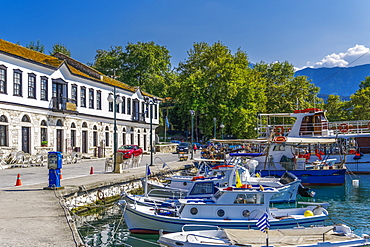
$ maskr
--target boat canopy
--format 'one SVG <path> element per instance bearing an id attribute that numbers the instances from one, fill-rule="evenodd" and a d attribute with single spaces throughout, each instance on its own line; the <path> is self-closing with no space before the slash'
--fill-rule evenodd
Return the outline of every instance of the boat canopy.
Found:
<path id="1" fill-rule="evenodd" d="M 334 138 L 314 138 L 294 137 L 286 137 L 286 141 L 283 143 L 290 144 L 327 144 L 336 143 L 337 140 Z"/>

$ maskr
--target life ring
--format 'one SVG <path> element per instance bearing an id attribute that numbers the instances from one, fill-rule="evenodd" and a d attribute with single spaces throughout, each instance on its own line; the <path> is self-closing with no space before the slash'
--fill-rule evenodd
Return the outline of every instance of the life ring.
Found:
<path id="1" fill-rule="evenodd" d="M 284 132 L 284 128 L 281 126 L 277 126 L 275 129 L 275 133 L 278 135 L 282 135 Z"/>
<path id="2" fill-rule="evenodd" d="M 287 142 L 285 141 L 287 140 L 285 136 L 278 136 L 274 138 L 274 142 L 279 143 Z"/>
<path id="3" fill-rule="evenodd" d="M 349 125 L 344 123 L 340 125 L 339 128 L 340 132 L 344 133 L 348 132 L 349 128 Z"/>
<path id="4" fill-rule="evenodd" d="M 104 194 L 100 189 L 97 193 L 97 198 L 100 200 L 104 200 L 105 198 Z"/>

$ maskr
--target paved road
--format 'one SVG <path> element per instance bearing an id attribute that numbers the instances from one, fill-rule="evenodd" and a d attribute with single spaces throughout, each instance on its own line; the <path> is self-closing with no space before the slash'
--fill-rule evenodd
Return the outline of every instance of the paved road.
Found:
<path id="1" fill-rule="evenodd" d="M 0 169 L 0 189 L 5 188 L 14 187 L 17 179 L 17 175 L 20 174 L 21 180 L 23 185 L 31 185 L 36 184 L 45 183 L 45 186 L 48 186 L 48 174 L 49 170 L 45 167 L 28 167 L 26 168 Z M 91 167 L 93 167 L 94 174 L 100 174 L 105 173 L 105 158 L 103 159 L 85 159 L 75 164 L 63 164 L 61 186 L 63 186 L 63 179 L 67 179 L 85 176 L 90 176 Z M 178 160 L 178 154 L 159 153 L 153 154 L 153 163 L 156 165 L 161 165 L 165 162 L 172 162 Z M 145 164 L 150 163 L 150 155 L 144 155 L 141 164 L 144 170 Z"/>

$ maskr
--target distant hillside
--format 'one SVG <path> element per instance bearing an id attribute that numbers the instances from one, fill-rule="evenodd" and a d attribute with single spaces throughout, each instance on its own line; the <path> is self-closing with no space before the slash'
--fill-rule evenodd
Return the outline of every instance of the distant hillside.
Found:
<path id="1" fill-rule="evenodd" d="M 306 76 L 317 86 L 321 88 L 319 95 L 327 95 L 332 94 L 341 96 L 345 98 L 355 93 L 359 88 L 360 82 L 364 80 L 368 76 L 370 76 L 370 64 L 369 64 L 345 68 L 340 67 L 330 68 L 307 68 L 300 70 L 295 73 L 296 76 Z"/>

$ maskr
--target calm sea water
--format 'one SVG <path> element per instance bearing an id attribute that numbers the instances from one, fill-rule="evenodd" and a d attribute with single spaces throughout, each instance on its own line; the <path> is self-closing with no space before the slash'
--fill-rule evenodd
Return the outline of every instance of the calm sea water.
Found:
<path id="1" fill-rule="evenodd" d="M 360 235 L 364 233 L 370 233 L 370 175 L 361 175 L 351 176 L 347 175 L 346 180 L 346 184 L 342 186 L 326 187 L 311 187 L 316 193 L 315 198 L 300 198 L 299 201 L 318 202 L 326 202 L 330 203 L 328 210 L 330 214 L 326 224 L 343 223 L 349 225 L 356 234 Z M 91 246 L 107 246 L 111 247 L 116 246 L 132 246 L 136 247 L 147 246 L 159 246 L 156 242 L 159 236 L 157 235 L 135 235 L 129 234 L 120 210 L 118 206 L 107 207 L 107 208 L 98 214 L 87 216 L 79 216 L 78 229 L 86 245 Z M 353 179 L 359 179 L 359 187 L 353 186 Z"/>

